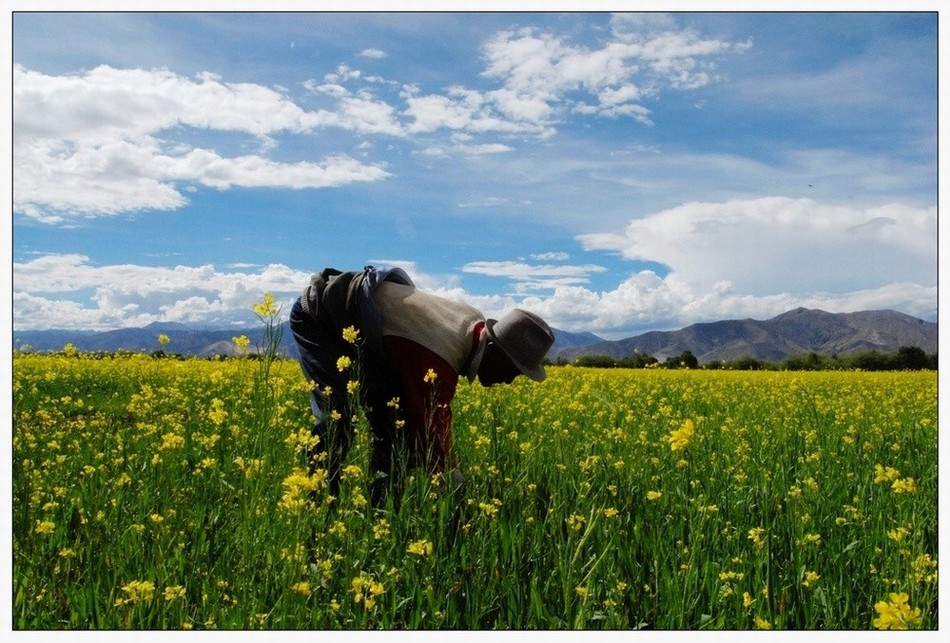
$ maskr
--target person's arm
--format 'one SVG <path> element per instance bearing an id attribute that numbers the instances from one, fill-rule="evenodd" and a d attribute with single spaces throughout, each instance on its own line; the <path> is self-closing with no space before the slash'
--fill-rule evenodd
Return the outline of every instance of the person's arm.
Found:
<path id="1" fill-rule="evenodd" d="M 458 373 L 443 359 L 430 350 L 408 339 L 398 337 L 386 336 L 384 342 L 389 356 L 399 376 L 405 398 L 399 402 L 406 419 L 406 427 L 415 450 L 422 458 L 430 472 L 446 472 L 456 470 L 457 466 L 452 450 L 452 403 L 457 389 Z"/>

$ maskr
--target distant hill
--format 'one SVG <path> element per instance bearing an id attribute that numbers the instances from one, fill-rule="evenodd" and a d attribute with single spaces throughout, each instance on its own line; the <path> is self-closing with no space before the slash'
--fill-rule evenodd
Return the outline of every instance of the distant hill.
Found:
<path id="1" fill-rule="evenodd" d="M 587 332 L 579 333 L 573 333 L 554 328 L 551 328 L 554 334 L 555 340 L 550 353 L 571 349 L 581 348 L 604 342 L 604 339 L 592 333 Z"/>
<path id="2" fill-rule="evenodd" d="M 715 360 L 727 361 L 746 356 L 768 361 L 780 361 L 790 356 L 811 353 L 826 355 L 845 354 L 870 350 L 892 352 L 903 346 L 916 346 L 928 353 L 937 353 L 937 324 L 889 310 L 834 314 L 818 310 L 799 308 L 764 321 L 749 319 L 698 323 L 676 331 L 656 331 L 616 341 L 608 341 L 590 333 L 575 333 L 554 329 L 555 341 L 548 356 L 551 361 L 570 360 L 582 355 L 605 355 L 618 358 L 628 357 L 639 351 L 663 361 L 689 350 L 703 363 Z M 201 329 L 173 323 L 155 323 L 145 327 L 96 332 L 55 330 L 31 331 L 13 331 L 14 350 L 28 345 L 32 351 L 58 351 L 68 342 L 83 352 L 104 351 L 152 352 L 159 349 L 158 334 L 170 337 L 165 352 L 189 355 L 236 354 L 231 338 L 245 334 L 251 339 L 251 351 L 261 342 L 261 329 Z M 281 354 L 295 358 L 297 351 L 286 321 L 283 326 Z"/>
<path id="3" fill-rule="evenodd" d="M 239 353 L 232 341 L 233 337 L 245 335 L 251 340 L 249 351 L 253 353 L 261 342 L 262 329 L 201 329 L 175 323 L 154 323 L 142 328 L 129 328 L 106 331 L 79 331 L 59 330 L 13 331 L 14 349 L 20 349 L 27 344 L 32 351 L 58 351 L 67 343 L 71 343 L 81 352 L 115 352 L 119 351 L 150 352 L 159 350 L 158 335 L 163 334 L 169 336 L 169 342 L 163 349 L 168 353 L 201 356 L 218 354 L 233 355 Z M 297 353 L 287 321 L 282 326 L 281 354 L 295 358 Z"/>
<path id="4" fill-rule="evenodd" d="M 617 358 L 630 357 L 636 350 L 662 360 L 680 355 L 685 350 L 691 351 L 701 364 L 716 360 L 726 361 L 748 356 L 767 361 L 780 361 L 790 356 L 814 353 L 825 355 L 839 355 L 872 350 L 891 353 L 903 346 L 917 346 L 927 353 L 937 353 L 937 324 L 891 310 L 834 313 L 804 308 L 799 308 L 763 321 L 748 319 L 698 323 L 676 331 L 656 331 L 620 340 L 563 348 L 551 352 L 551 360 L 564 359 L 569 361 L 581 355 L 605 355 Z"/>

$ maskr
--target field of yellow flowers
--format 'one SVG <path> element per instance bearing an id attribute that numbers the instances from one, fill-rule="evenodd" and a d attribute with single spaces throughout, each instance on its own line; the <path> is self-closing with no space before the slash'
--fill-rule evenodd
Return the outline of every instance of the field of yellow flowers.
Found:
<path id="1" fill-rule="evenodd" d="M 489 389 L 461 383 L 454 407 L 456 452 L 468 479 L 460 512 L 442 480 L 415 471 L 398 509 L 374 510 L 368 506 L 367 425 L 361 418 L 338 498 L 328 499 L 321 470 L 310 476 L 303 456 L 310 439 L 309 389 L 296 363 L 282 359 L 179 360 L 138 356 L 73 355 L 15 355 L 13 365 L 13 625 L 15 629 L 278 629 L 421 628 L 666 629 L 932 629 L 937 627 L 937 384 L 936 373 L 821 373 L 610 370 L 552 367 L 542 385 L 523 380 Z"/>

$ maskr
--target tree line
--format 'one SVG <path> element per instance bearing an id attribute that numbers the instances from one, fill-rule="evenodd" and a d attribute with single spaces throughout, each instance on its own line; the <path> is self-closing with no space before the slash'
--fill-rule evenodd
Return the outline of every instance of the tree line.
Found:
<path id="1" fill-rule="evenodd" d="M 844 370 L 883 371 L 906 370 L 937 370 L 937 353 L 928 354 L 917 346 L 903 346 L 894 352 L 884 352 L 872 350 L 840 355 L 820 355 L 814 352 L 791 356 L 779 361 L 769 361 L 746 355 L 733 360 L 714 360 L 700 365 L 698 360 L 690 350 L 685 350 L 677 356 L 671 356 L 662 362 L 650 355 L 637 351 L 631 356 L 620 358 L 604 355 L 582 355 L 570 361 L 560 357 L 554 364 L 601 368 L 648 368 L 726 370 L 778 370 L 801 371 Z"/>

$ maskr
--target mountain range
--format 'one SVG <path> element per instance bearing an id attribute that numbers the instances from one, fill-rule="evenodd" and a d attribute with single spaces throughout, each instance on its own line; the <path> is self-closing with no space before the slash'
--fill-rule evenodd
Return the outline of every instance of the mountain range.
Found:
<path id="1" fill-rule="evenodd" d="M 701 364 L 713 361 L 728 361 L 748 356 L 765 361 L 780 361 L 791 356 L 813 353 L 831 356 L 867 351 L 893 352 L 904 346 L 915 346 L 930 354 L 938 352 L 937 323 L 929 322 L 891 310 L 865 311 L 849 313 L 830 313 L 816 309 L 797 308 L 767 320 L 740 319 L 694 324 L 677 331 L 655 331 L 616 341 L 604 341 L 577 346 L 554 347 L 551 360 L 571 360 L 581 355 L 604 355 L 617 358 L 629 357 L 636 351 L 655 357 L 661 362 L 689 350 Z"/>
<path id="2" fill-rule="evenodd" d="M 891 353 L 903 346 L 917 346 L 927 353 L 937 353 L 937 324 L 891 310 L 832 313 L 813 309 L 797 308 L 767 320 L 744 319 L 699 323 L 674 331 L 654 331 L 620 340 L 607 341 L 591 333 L 575 333 L 554 329 L 555 342 L 548 354 L 550 361 L 570 361 L 582 355 L 603 355 L 618 358 L 628 357 L 639 351 L 663 361 L 689 349 L 701 364 L 716 360 L 726 361 L 748 356 L 767 361 L 780 361 L 790 356 L 806 354 L 839 355 L 872 350 Z M 169 353 L 204 356 L 217 354 L 232 355 L 238 352 L 231 338 L 246 334 L 251 341 L 251 350 L 260 344 L 262 330 L 234 330 L 193 328 L 179 323 L 154 323 L 145 327 L 100 331 L 46 330 L 13 332 L 14 350 L 57 351 L 69 342 L 82 352 L 115 351 L 150 352 L 159 350 L 158 334 L 168 335 L 169 342 L 163 349 Z M 286 322 L 282 327 L 281 353 L 296 358 L 297 350 Z"/>

